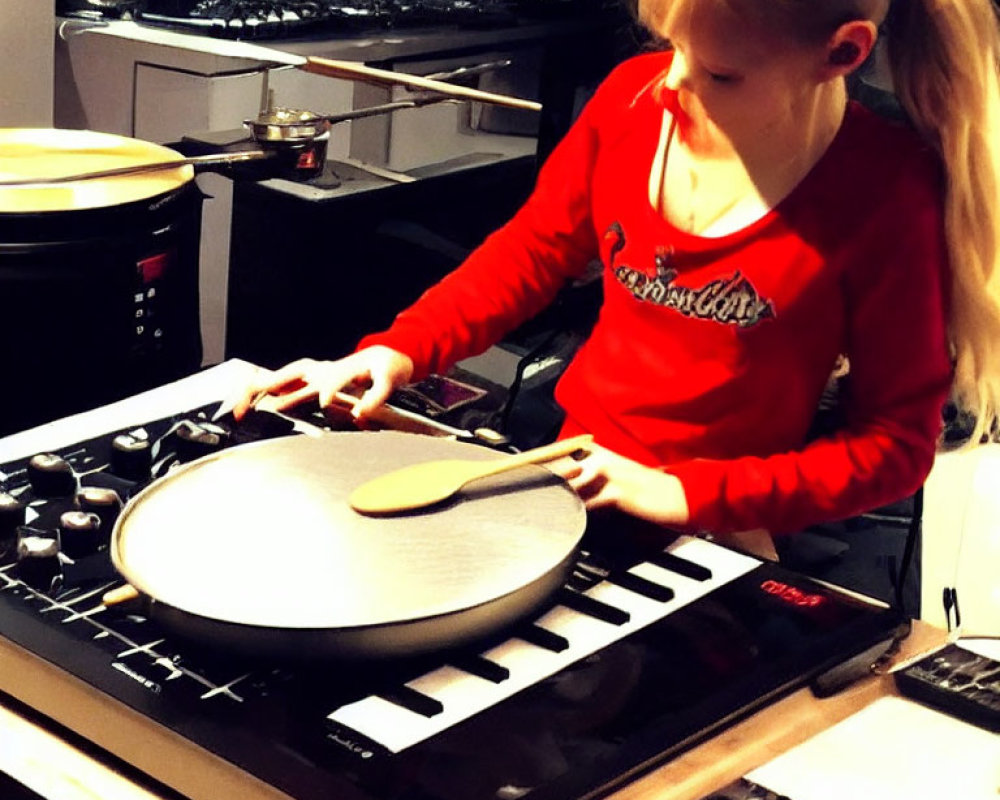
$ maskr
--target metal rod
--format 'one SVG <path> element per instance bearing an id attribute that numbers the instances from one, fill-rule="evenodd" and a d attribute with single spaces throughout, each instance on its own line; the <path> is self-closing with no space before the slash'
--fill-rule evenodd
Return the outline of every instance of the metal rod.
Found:
<path id="1" fill-rule="evenodd" d="M 422 106 L 445 102 L 456 103 L 463 102 L 452 97 L 435 94 L 425 94 L 405 99 L 332 114 L 316 114 L 307 119 L 292 119 L 288 121 L 272 121 L 264 122 L 257 120 L 245 120 L 243 125 L 250 126 L 254 125 L 279 128 L 293 128 L 298 127 L 319 121 L 324 121 L 334 124 Z"/>
<path id="2" fill-rule="evenodd" d="M 273 107 L 274 94 L 269 84 L 270 69 L 262 70 L 262 83 L 259 110 L 260 114 L 264 114 L 270 111 Z"/>
<path id="3" fill-rule="evenodd" d="M 242 151 L 244 152 L 209 155 L 175 159 L 168 161 L 134 165 L 71 175 L 42 178 L 22 178 L 11 180 L 0 180 L 0 187 L 10 187 L 59 184 L 167 170 L 187 166 L 212 166 L 233 164 L 275 157 L 273 152 L 262 151 Z"/>
<path id="4" fill-rule="evenodd" d="M 323 115 L 319 117 L 333 124 L 377 115 L 410 108 L 414 108 L 437 103 L 446 102 L 456 103 L 461 101 L 445 96 L 425 96 L 386 103 L 359 109 L 355 109 L 335 114 Z"/>
<path id="5" fill-rule="evenodd" d="M 498 69 L 504 68 L 511 65 L 512 61 L 509 59 L 505 59 L 471 66 L 465 66 L 447 71 L 434 73 L 423 76 L 424 78 L 433 80 L 442 81 L 451 80 L 455 78 L 468 77 L 478 75 Z"/>

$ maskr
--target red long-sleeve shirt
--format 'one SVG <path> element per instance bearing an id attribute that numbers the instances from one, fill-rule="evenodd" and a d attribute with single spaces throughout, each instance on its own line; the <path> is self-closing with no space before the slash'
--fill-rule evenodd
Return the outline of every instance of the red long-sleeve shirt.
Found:
<path id="1" fill-rule="evenodd" d="M 626 61 L 606 79 L 542 169 L 533 195 L 513 219 L 493 235 L 457 270 L 400 315 L 388 331 L 365 338 L 360 345 L 384 344 L 412 357 L 419 377 L 481 351 L 548 304 L 567 280 L 580 274 L 595 257 L 603 264 L 604 301 L 597 324 L 557 385 L 556 398 L 567 414 L 562 436 L 587 431 L 610 450 L 677 475 L 684 487 L 693 528 L 722 532 L 763 527 L 776 532 L 796 530 L 815 521 L 843 518 L 904 497 L 919 487 L 931 466 L 951 375 L 945 328 L 946 261 L 942 217 L 942 183 L 937 160 L 912 132 L 852 104 L 830 148 L 800 184 L 766 216 L 740 231 L 714 239 L 681 232 L 661 217 L 648 200 L 649 173 L 664 111 L 649 89 L 668 64 L 669 54 L 649 54 Z M 832 436 L 804 441 L 836 357 L 847 353 L 851 367 L 844 427 Z"/>

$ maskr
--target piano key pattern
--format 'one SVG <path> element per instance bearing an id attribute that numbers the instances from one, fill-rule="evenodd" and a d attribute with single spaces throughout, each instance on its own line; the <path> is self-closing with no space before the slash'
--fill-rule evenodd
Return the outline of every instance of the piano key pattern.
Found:
<path id="1" fill-rule="evenodd" d="M 609 645 L 657 621 L 757 567 L 761 561 L 694 537 L 680 537 L 665 550 L 663 556 L 630 568 L 625 579 L 607 579 L 582 592 L 579 599 L 566 597 L 566 590 L 556 598 L 557 604 L 516 636 L 480 654 L 473 662 L 441 666 L 411 681 L 392 695 L 372 695 L 333 710 L 326 718 L 331 729 L 339 733 L 346 727 L 393 752 L 401 752 L 479 713 Z M 650 584 L 663 587 L 664 591 L 651 590 Z"/>

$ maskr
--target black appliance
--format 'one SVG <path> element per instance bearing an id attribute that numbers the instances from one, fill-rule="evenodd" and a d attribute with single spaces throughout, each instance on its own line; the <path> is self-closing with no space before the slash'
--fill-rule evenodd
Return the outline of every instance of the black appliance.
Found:
<path id="1" fill-rule="evenodd" d="M 194 372 L 201 363 L 198 280 L 202 195 L 193 180 L 167 193 L 119 205 L 78 210 L 0 213 L 0 362 L 7 380 L 0 401 L 0 436 L 116 400 Z"/>
<path id="2" fill-rule="evenodd" d="M 899 621 L 896 612 L 700 539 L 630 536 L 614 520 L 588 531 L 569 589 L 592 600 L 570 608 L 558 597 L 534 619 L 470 648 L 412 661 L 370 663 L 259 663 L 169 637 L 138 610 L 111 610 L 100 605 L 102 593 L 121 584 L 101 547 L 56 562 L 12 560 L 9 544 L 18 534 L 54 538 L 54 526 L 80 486 L 113 489 L 126 498 L 148 480 L 148 467 L 138 470 L 114 442 L 119 435 L 154 445 L 153 475 L 185 456 L 176 431 L 213 418 L 215 402 L 143 422 L 135 419 L 151 407 L 138 399 L 117 406 L 96 424 L 80 418 L 72 428 L 80 438 L 50 449 L 42 464 L 62 464 L 53 480 L 28 474 L 31 455 L 2 447 L 2 490 L 31 510 L 25 522 L 6 520 L 0 539 L 8 544 L 0 571 L 0 689 L 191 798 L 223 797 L 372 800 L 561 800 L 600 796 L 761 706 L 893 637 Z M 227 428 L 231 442 L 294 434 L 288 419 L 258 414 L 247 427 Z M 158 398 L 182 403 L 189 379 L 165 388 Z"/>

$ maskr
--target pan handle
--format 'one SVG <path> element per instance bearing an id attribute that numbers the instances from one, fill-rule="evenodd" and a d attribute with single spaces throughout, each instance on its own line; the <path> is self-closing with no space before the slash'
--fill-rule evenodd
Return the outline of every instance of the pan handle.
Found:
<path id="1" fill-rule="evenodd" d="M 539 464 L 572 454 L 580 450 L 587 451 L 587 446 L 593 443 L 593 434 L 582 434 L 576 436 L 514 454 L 495 461 L 485 462 L 481 470 L 477 472 L 477 477 L 485 477 L 530 464 Z"/>
<path id="2" fill-rule="evenodd" d="M 59 184 L 153 172 L 191 166 L 195 169 L 214 166 L 231 165 L 274 157 L 274 153 L 266 151 L 239 151 L 230 153 L 216 154 L 174 159 L 167 161 L 132 165 L 71 175 L 33 178 L 20 178 L 12 180 L 0 180 L 0 187 L 8 187 Z"/>
<path id="3" fill-rule="evenodd" d="M 130 584 L 124 584 L 123 586 L 110 590 L 102 595 L 102 604 L 106 607 L 110 607 L 137 600 L 141 597 L 140 593 L 135 587 Z"/>

